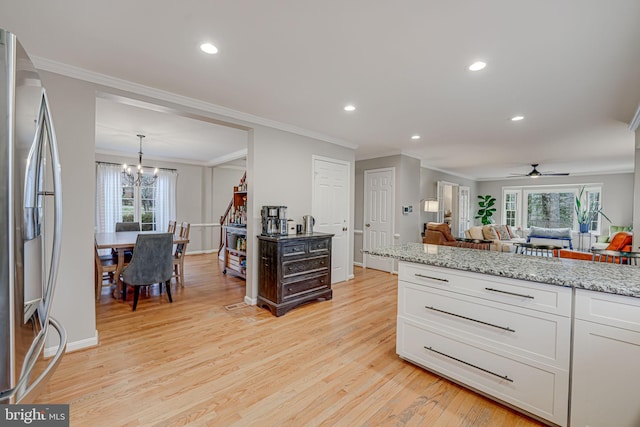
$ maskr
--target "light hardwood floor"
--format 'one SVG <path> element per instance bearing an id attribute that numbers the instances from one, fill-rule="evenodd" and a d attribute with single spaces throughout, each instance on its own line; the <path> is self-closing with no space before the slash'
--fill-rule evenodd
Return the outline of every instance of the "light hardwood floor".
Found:
<path id="1" fill-rule="evenodd" d="M 307 304 L 277 318 L 264 309 L 250 306 L 229 311 L 224 306 L 242 302 L 245 292 L 243 280 L 230 276 L 223 276 L 215 255 L 196 255 L 185 258 L 185 288 L 173 289 L 174 304 L 169 304 L 166 295 L 142 297 L 136 312 L 131 312 L 131 303 L 121 303 L 104 294 L 96 306 L 100 346 L 66 355 L 39 399 L 38 403 L 70 403 L 71 426 L 363 426 L 537 426 L 541 424 L 400 359 L 395 352 L 396 276 L 373 270 L 355 269 L 355 280 L 334 285 L 334 300 Z"/>

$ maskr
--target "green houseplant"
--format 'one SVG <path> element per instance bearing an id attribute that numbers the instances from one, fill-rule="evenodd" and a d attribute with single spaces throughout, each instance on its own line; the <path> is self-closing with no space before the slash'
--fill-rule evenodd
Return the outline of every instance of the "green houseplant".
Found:
<path id="1" fill-rule="evenodd" d="M 496 199 L 490 195 L 478 195 L 478 203 L 479 209 L 474 219 L 480 219 L 483 225 L 487 225 L 493 223 L 492 216 L 497 209 L 492 207 L 495 205 Z"/>
<path id="2" fill-rule="evenodd" d="M 585 233 L 589 231 L 589 224 L 599 215 L 601 215 L 610 222 L 612 221 L 602 212 L 602 208 L 597 201 L 593 201 L 591 204 L 585 203 L 583 205 L 583 195 L 586 187 L 582 187 L 575 199 L 575 210 L 580 232 Z"/>

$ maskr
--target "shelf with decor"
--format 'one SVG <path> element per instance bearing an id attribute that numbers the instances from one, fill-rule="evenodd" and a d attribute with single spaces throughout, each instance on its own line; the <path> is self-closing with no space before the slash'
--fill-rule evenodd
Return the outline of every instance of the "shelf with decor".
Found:
<path id="1" fill-rule="evenodd" d="M 222 228 L 221 243 L 220 249 L 223 249 L 223 259 L 224 261 L 223 274 L 231 273 L 235 275 L 246 279 L 246 275 L 247 253 L 246 249 L 247 233 L 246 227 L 247 219 L 247 193 L 246 172 L 241 179 L 239 185 L 233 187 L 233 195 L 226 212 L 221 219 Z"/>

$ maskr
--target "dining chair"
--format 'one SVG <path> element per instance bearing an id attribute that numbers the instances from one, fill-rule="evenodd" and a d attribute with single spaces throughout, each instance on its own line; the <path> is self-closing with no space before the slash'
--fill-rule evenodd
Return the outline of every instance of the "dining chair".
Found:
<path id="1" fill-rule="evenodd" d="M 173 235 L 170 233 L 159 233 L 155 234 L 144 234 L 138 235 L 134 249 L 133 256 L 129 265 L 122 270 L 123 294 L 123 300 L 126 301 L 127 287 L 131 285 L 134 289 L 134 298 L 132 311 L 136 311 L 141 286 L 146 286 L 158 283 L 160 287 L 160 295 L 162 292 L 162 286 L 164 283 L 167 293 L 170 304 L 172 301 L 170 290 L 170 282 L 172 275 L 172 257 Z"/>
<path id="2" fill-rule="evenodd" d="M 105 279 L 109 281 L 110 284 L 114 284 L 114 274 L 117 269 L 117 260 L 111 255 L 100 255 L 97 246 L 94 241 L 95 255 L 95 297 L 97 302 L 100 298 Z"/>
<path id="3" fill-rule="evenodd" d="M 176 221 L 170 220 L 168 226 L 167 232 L 174 234 L 176 230 Z"/>
<path id="4" fill-rule="evenodd" d="M 172 278 L 175 278 L 176 282 L 176 286 L 179 285 L 184 288 L 184 256 L 186 252 L 187 243 L 181 243 L 177 244 L 173 256 L 173 273 Z M 179 237 L 186 240 L 189 238 L 190 224 L 182 221 L 179 233 Z"/>
<path id="5" fill-rule="evenodd" d="M 141 231 L 141 226 L 139 222 L 116 222 L 115 227 L 115 232 L 134 231 Z"/>
<path id="6" fill-rule="evenodd" d="M 141 226 L 139 222 L 116 222 L 115 227 L 115 232 L 137 231 L 141 231 Z M 132 256 L 132 251 L 128 250 L 124 252 L 125 257 L 124 262 L 127 263 L 129 262 Z M 112 254 L 118 256 L 114 250 Z"/>

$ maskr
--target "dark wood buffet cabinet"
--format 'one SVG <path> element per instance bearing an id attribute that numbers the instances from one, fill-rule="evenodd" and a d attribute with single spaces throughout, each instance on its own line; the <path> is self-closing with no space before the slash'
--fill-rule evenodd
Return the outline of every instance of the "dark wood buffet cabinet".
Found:
<path id="1" fill-rule="evenodd" d="M 321 233 L 281 236 L 258 236 L 259 242 L 258 292 L 257 305 L 268 308 L 275 316 L 280 316 L 299 305 L 319 299 L 332 300 L 331 277 L 331 246 L 333 234 Z"/>

